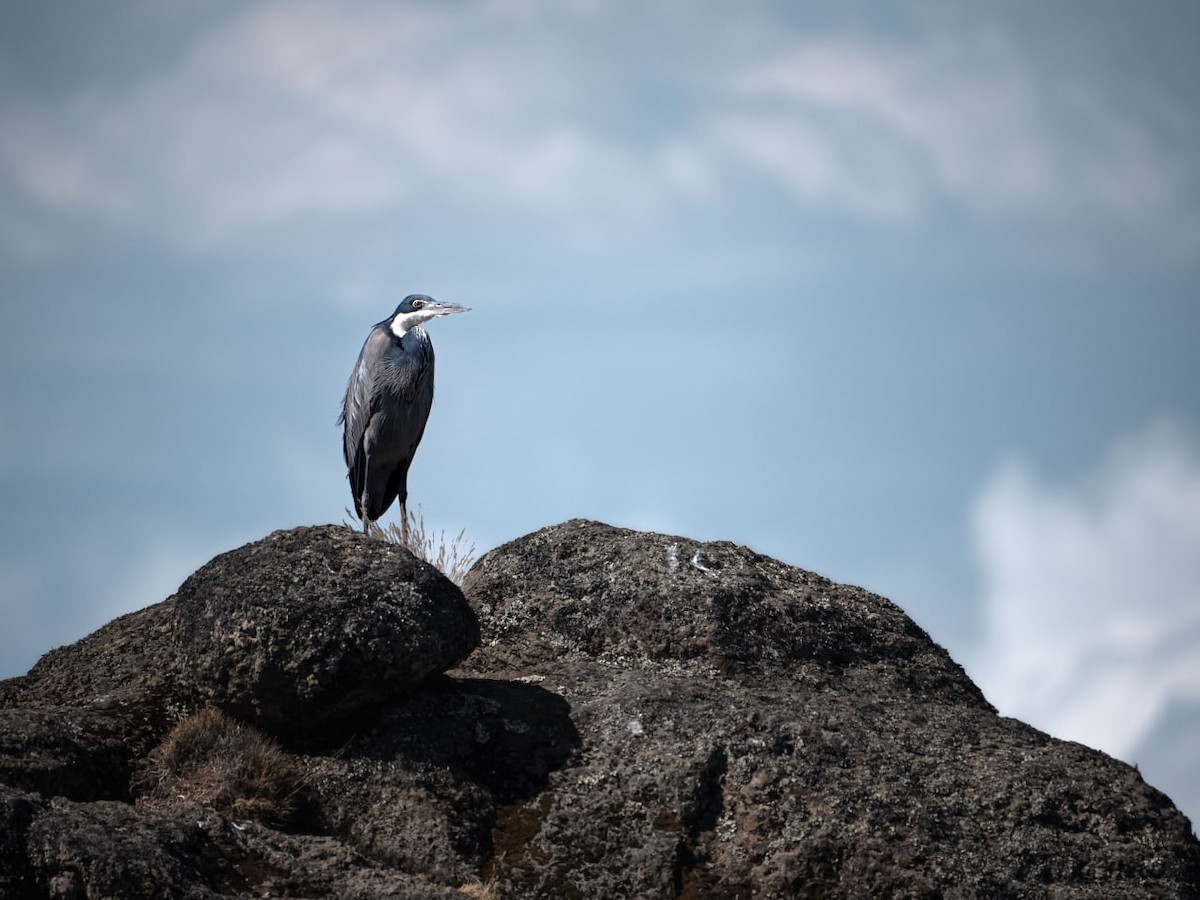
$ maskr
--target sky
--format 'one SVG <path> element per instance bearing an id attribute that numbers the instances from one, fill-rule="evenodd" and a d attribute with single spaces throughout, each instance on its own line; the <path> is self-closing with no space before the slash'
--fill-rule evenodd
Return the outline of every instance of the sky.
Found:
<path id="1" fill-rule="evenodd" d="M 211 556 L 285 527 L 345 520 L 350 502 L 335 419 L 350 369 L 368 329 L 414 291 L 474 308 L 428 326 L 438 352 L 437 401 L 410 476 L 410 501 L 434 531 L 466 532 L 479 552 L 568 517 L 739 544 L 892 598 L 962 663 L 1001 712 L 1134 763 L 1196 820 L 1200 813 L 1200 442 L 1200 8 L 1188 0 L 980 4 L 945 2 L 714 3 L 494 0 L 455 2 L 70 2 L 0 6 L 0 677 L 22 674 L 44 652 L 166 596 Z"/>

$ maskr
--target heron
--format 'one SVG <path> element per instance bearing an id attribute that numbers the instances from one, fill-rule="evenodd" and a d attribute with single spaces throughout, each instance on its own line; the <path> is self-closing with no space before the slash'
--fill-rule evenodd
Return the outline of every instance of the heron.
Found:
<path id="1" fill-rule="evenodd" d="M 469 311 L 469 307 L 436 300 L 422 293 L 405 296 L 391 316 L 373 326 L 365 341 L 349 379 L 338 424 L 343 425 L 343 452 L 356 513 L 362 520 L 364 533 L 368 533 L 370 523 L 379 519 L 397 498 L 400 504 L 403 539 L 407 542 L 407 474 L 426 425 L 434 395 L 434 354 L 431 340 L 422 325 L 434 318 Z"/>

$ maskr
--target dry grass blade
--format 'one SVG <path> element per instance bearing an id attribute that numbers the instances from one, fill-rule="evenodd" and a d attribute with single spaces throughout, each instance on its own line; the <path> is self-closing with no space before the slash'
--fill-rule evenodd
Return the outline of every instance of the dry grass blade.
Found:
<path id="1" fill-rule="evenodd" d="M 458 888 L 458 891 L 472 900 L 499 900 L 493 883 L 476 880 L 463 885 Z"/>
<path id="2" fill-rule="evenodd" d="M 370 523 L 367 533 L 372 537 L 391 542 L 404 547 L 421 559 L 436 567 L 454 583 L 460 585 L 476 559 L 476 545 L 466 536 L 465 528 L 447 542 L 445 531 L 435 533 L 427 530 L 419 504 L 416 512 L 409 510 L 407 536 L 401 526 L 393 523 L 383 527 L 376 522 Z M 354 514 L 346 508 L 347 519 L 344 524 L 348 527 L 362 527 L 354 522 Z"/>

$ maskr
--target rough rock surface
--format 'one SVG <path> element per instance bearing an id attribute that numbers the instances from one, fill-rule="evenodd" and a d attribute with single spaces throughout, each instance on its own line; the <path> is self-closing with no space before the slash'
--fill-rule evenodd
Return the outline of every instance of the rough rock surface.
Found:
<path id="1" fill-rule="evenodd" d="M 186 669 L 193 674 L 201 698 L 276 732 L 304 732 L 401 694 L 406 688 L 463 660 L 479 642 L 478 622 L 457 588 L 437 570 L 393 544 L 371 540 L 348 528 L 326 527 L 289 530 L 217 557 L 186 580 L 175 597 L 177 640 Z"/>
<path id="2" fill-rule="evenodd" d="M 164 603 L 119 619 L 75 645 L 49 654 L 26 676 L 0 685 L 0 897 L 618 897 L 1200 897 L 1200 847 L 1186 818 L 1130 766 L 997 715 L 957 664 L 889 601 L 736 547 L 571 521 L 521 538 L 484 556 L 462 588 L 479 618 L 478 628 L 457 588 L 395 548 L 335 527 L 282 532 L 212 561 Z M 195 731 L 219 716 L 190 714 L 208 702 L 278 735 L 287 765 L 272 789 L 288 791 L 285 822 L 238 817 L 188 796 L 187 780 L 163 782 L 156 762 L 185 752 L 175 720 Z M 482 635 L 482 646 L 457 669 L 437 674 L 461 660 Z"/>
<path id="3" fill-rule="evenodd" d="M 958 699 L 986 706 L 981 693 L 955 662 L 894 604 L 859 588 L 843 585 L 726 542 L 708 543 L 612 528 L 599 523 L 574 521 L 527 536 L 487 555 L 471 570 L 463 588 L 481 613 L 489 649 L 473 664 L 521 668 L 568 656 L 628 667 L 650 668 L 670 674 L 755 677 L 767 684 L 782 676 L 816 685 L 861 676 L 890 688 L 935 694 L 944 701 Z"/>
<path id="4" fill-rule="evenodd" d="M 1192 896 L 1200 884 L 1200 852 L 1187 820 L 1128 766 L 1080 745 L 1057 741 L 1015 720 L 999 718 L 959 666 L 891 602 L 857 588 L 837 584 L 734 545 L 631 532 L 577 520 L 527 536 L 488 554 L 470 572 L 463 589 L 480 612 L 484 645 L 468 666 L 500 677 L 531 676 L 567 701 L 583 746 L 534 801 L 500 810 L 496 842 L 503 851 L 490 870 L 501 896 L 1029 897 Z"/>
<path id="5" fill-rule="evenodd" d="M 175 622 L 173 602 L 167 601 L 121 616 L 72 645 L 53 650 L 42 657 L 27 675 L 0 682 L 0 718 L 5 732 L 37 727 L 47 733 L 30 737 L 30 741 L 59 743 L 53 732 L 62 730 L 49 714 L 37 719 L 10 719 L 6 708 L 59 708 L 97 714 L 132 757 L 144 755 L 179 713 L 194 703 L 174 641 Z M 93 746 L 89 740 L 76 746 L 87 754 Z M 72 790 L 62 789 L 64 796 L 76 796 Z M 14 745 L 20 756 L 23 740 Z"/>

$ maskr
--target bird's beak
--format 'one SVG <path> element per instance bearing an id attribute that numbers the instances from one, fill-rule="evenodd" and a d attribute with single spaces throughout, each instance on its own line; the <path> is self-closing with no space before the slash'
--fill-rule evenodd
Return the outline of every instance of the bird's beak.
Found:
<path id="1" fill-rule="evenodd" d="M 434 301 L 425 306 L 422 311 L 430 313 L 436 316 L 442 316 L 470 311 L 470 307 L 450 302 Z"/>

